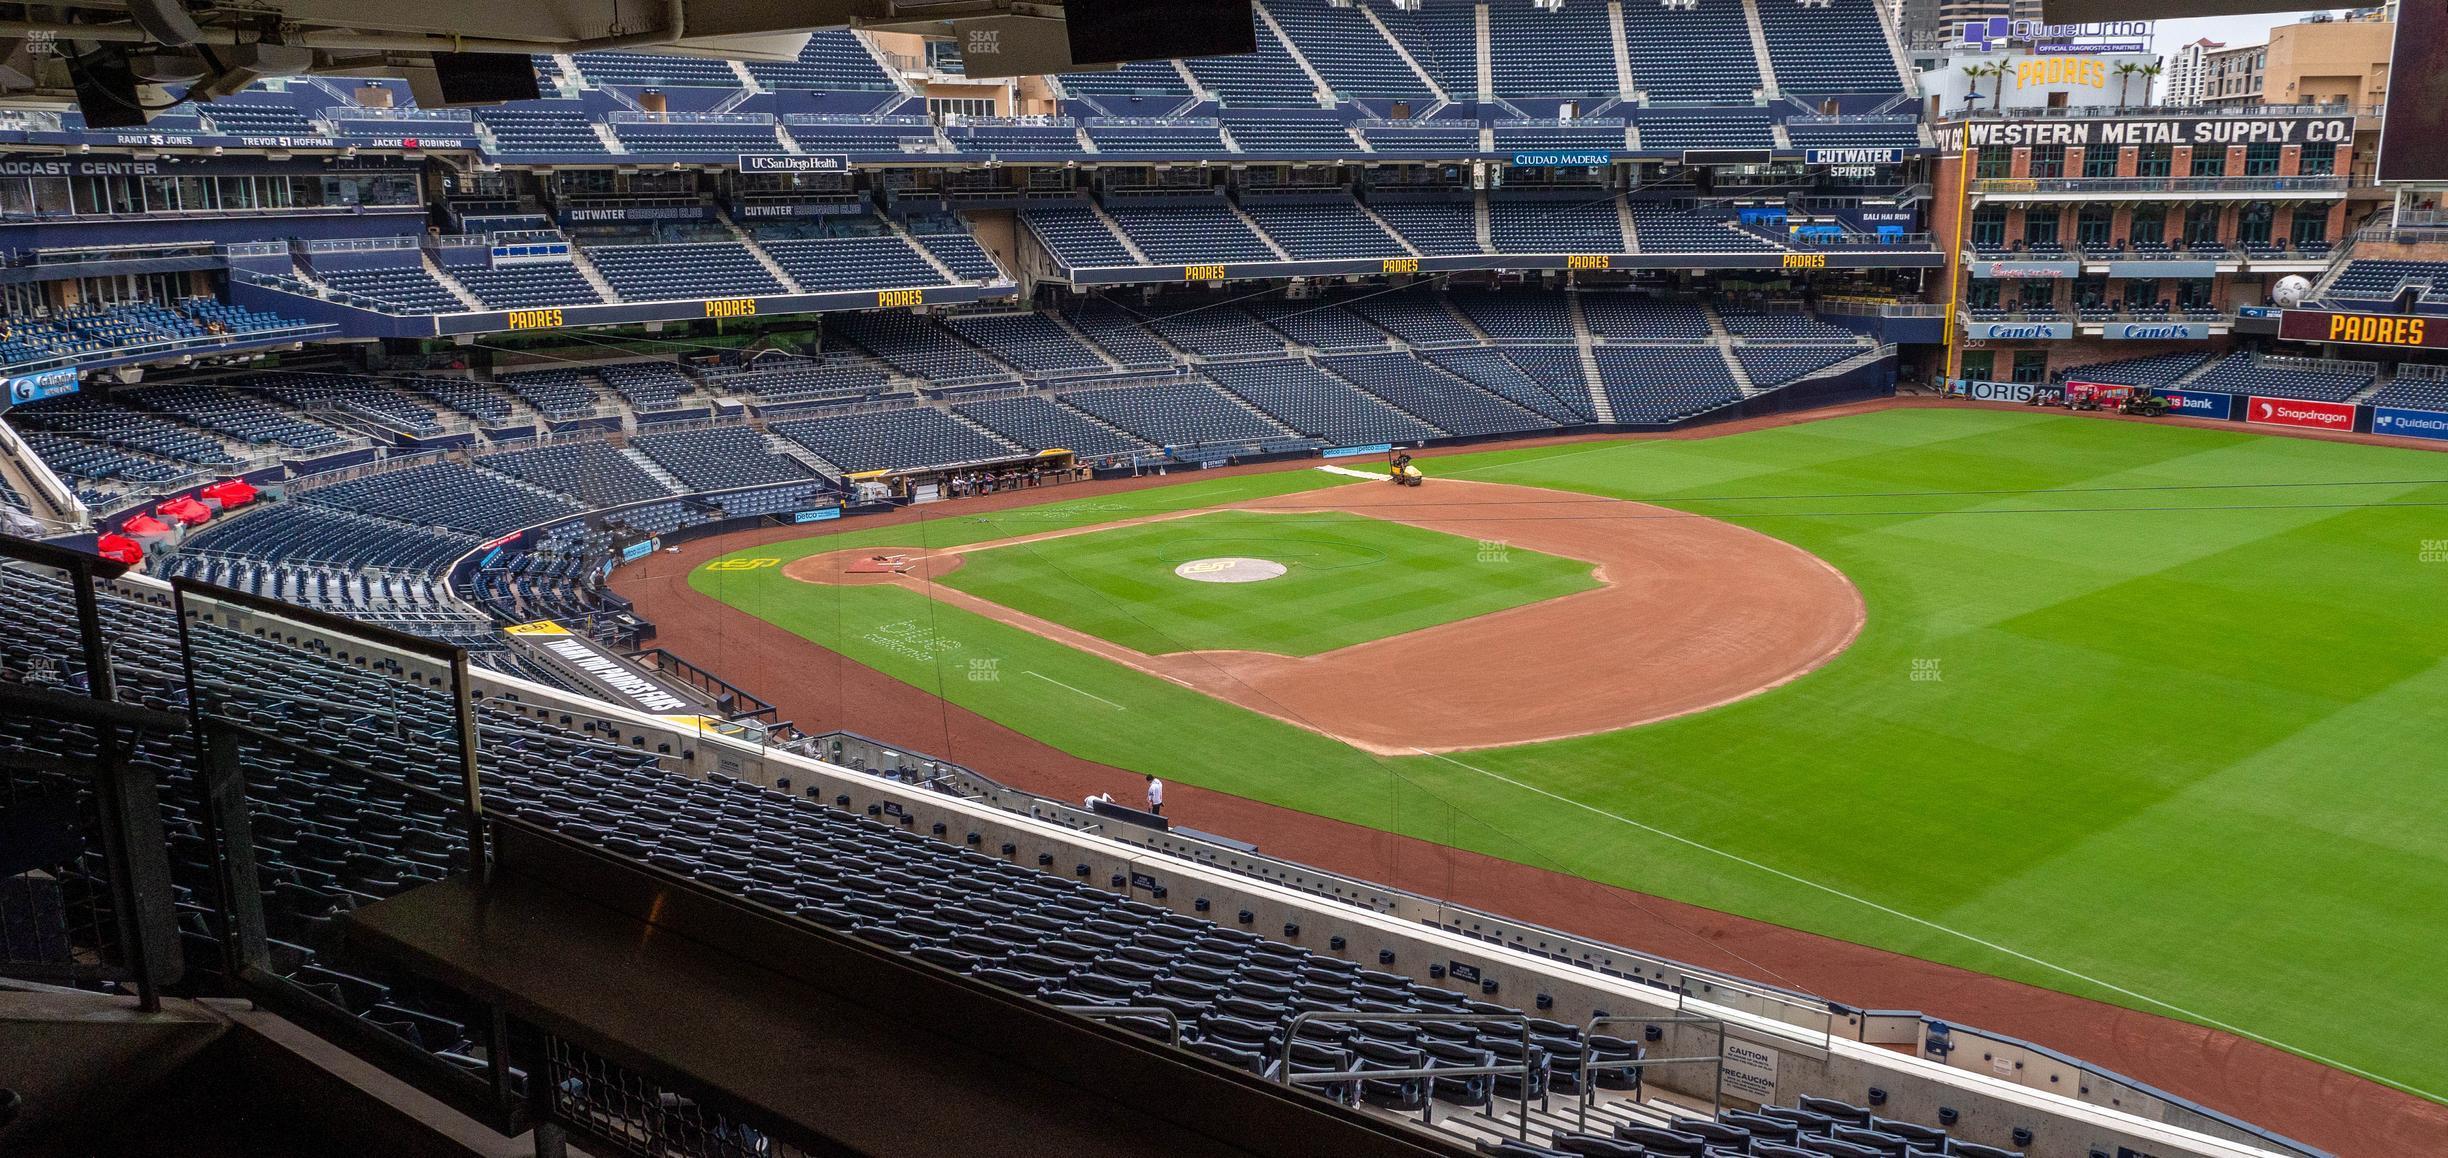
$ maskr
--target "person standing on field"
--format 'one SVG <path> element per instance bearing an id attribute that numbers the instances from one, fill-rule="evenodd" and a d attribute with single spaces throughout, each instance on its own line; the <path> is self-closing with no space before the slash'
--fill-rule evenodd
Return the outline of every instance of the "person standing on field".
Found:
<path id="1" fill-rule="evenodd" d="M 1162 815 L 1164 783 L 1150 773 L 1147 777 L 1146 794 L 1149 812 L 1158 816 Z"/>

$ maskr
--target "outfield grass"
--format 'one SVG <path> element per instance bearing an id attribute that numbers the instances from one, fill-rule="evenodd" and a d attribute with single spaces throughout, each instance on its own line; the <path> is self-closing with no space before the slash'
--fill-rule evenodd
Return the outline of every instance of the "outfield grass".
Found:
<path id="1" fill-rule="evenodd" d="M 1721 709 L 1624 732 L 1463 756 L 1382 759 L 889 586 L 812 588 L 767 571 L 697 573 L 697 588 L 1083 757 L 2097 998 L 2228 1027 L 2435 1097 L 2448 1087 L 2448 1009 L 2438 964 L 2448 958 L 2448 642 L 2448 564 L 2430 544 L 2448 541 L 2448 458 L 2431 453 L 2024 411 L 1896 410 L 1709 439 L 1553 446 L 1438 459 L 1432 474 L 1600 493 L 1733 520 L 1807 548 L 1843 570 L 1865 594 L 1869 621 L 1855 646 L 1810 677 Z M 1321 473 L 1289 471 L 922 526 L 923 546 L 978 541 L 1336 483 Z M 746 552 L 779 556 L 912 539 L 903 526 Z M 951 646 L 916 660 L 879 626 L 898 621 Z M 994 659 L 995 680 L 963 678 L 976 658 Z"/>
<path id="2" fill-rule="evenodd" d="M 1150 655 L 1203 650 L 1238 650 L 1305 656 L 1595 588 L 1591 564 L 1508 548 L 1505 567 L 1486 566 L 1475 540 L 1345 512 L 1271 513 L 1224 511 L 969 552 L 943 584 Z M 1191 581 L 1174 573 L 1181 563 L 1216 557 L 1253 557 L 1285 564 L 1285 575 L 1261 582 L 1230 584 Z"/>

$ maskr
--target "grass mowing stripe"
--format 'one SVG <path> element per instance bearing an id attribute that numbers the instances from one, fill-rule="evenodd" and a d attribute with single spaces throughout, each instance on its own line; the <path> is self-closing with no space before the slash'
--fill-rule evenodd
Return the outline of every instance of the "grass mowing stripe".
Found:
<path id="1" fill-rule="evenodd" d="M 2259 1034 L 1957 929 L 1878 902 L 1615 813 L 1609 812 L 1442 754 L 1419 750 L 1419 754 L 1449 763 L 1520 789 L 1738 864 L 2026 962 L 2039 967 L 2105 989 L 2184 1018 L 2295 1053 L 2432 1100 L 2448 1101 L 2448 1097 L 2401 1083 L 2390 1078 Z"/>
<path id="2" fill-rule="evenodd" d="M 938 583 L 1151 655 L 1193 651 L 1228 650 L 1307 656 L 1598 587 L 1588 564 L 1530 551 L 1505 549 L 1491 562 L 1483 544 L 1455 535 L 1345 512 L 1271 513 L 1223 511 L 967 552 L 961 566 Z M 1256 557 L 1286 565 L 1286 575 L 1256 583 L 1200 583 L 1174 573 L 1178 565 L 1216 557 Z"/>
<path id="3" fill-rule="evenodd" d="M 1112 664 L 945 609 L 933 622 L 1010 670 L 1033 669 L 1133 710 L 1086 714 L 1071 693 L 1033 679 L 967 683 L 958 657 L 913 661 L 858 638 L 877 621 L 920 613 L 923 596 L 873 587 L 819 593 L 769 570 L 692 575 L 697 587 L 849 655 L 1085 758 L 2136 1007 L 2171 1008 L 2414 1091 L 2448 1089 L 2448 1003 L 2438 1002 L 2435 962 L 2448 956 L 2448 762 L 2435 743 L 2448 674 L 2432 625 L 2448 621 L 2448 497 L 2437 458 L 2417 451 L 2020 411 L 1895 410 L 1707 439 L 1597 442 L 1438 459 L 1428 485 L 1441 473 L 1723 514 L 1821 555 L 1861 587 L 1870 617 L 1855 646 L 1812 675 L 1748 701 L 1635 730 L 1465 756 L 1503 781 L 1420 757 L 1381 760 Z M 934 542 L 970 542 L 1337 484 L 1315 471 L 1189 483 L 1031 512 L 929 522 Z M 1652 817 L 1675 834 L 2028 954 L 2029 961 L 1764 873 L 1727 873 L 1725 860 L 1558 803 L 1542 791 L 1612 815 Z M 905 526 L 754 549 L 767 556 L 912 541 Z M 1423 786 L 1468 811 L 1423 802 Z"/>

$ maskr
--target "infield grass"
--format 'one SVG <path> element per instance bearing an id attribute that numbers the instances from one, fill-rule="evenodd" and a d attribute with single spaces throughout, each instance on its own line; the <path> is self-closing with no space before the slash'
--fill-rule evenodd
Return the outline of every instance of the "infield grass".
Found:
<path id="1" fill-rule="evenodd" d="M 1490 553 L 1472 539 L 1351 513 L 1222 511 L 973 551 L 941 583 L 1150 655 L 1203 650 L 1236 650 L 1305 656 L 1595 588 L 1591 564 L 1502 546 Z M 1287 566 L 1283 576 L 1249 584 L 1198 582 L 1175 573 L 1180 564 L 1221 557 L 1260 558 Z"/>
<path id="2" fill-rule="evenodd" d="M 809 587 L 770 570 L 696 573 L 698 588 L 953 702 L 1093 760 L 2244 1033 L 2435 1098 L 2448 1082 L 2448 742 L 2448 455 L 2021 411 L 1902 409 L 1711 438 L 1549 446 L 1435 460 L 1432 474 L 1618 496 L 1734 521 L 1816 552 L 1863 591 L 1869 619 L 1854 647 L 1809 677 L 1723 708 L 1619 733 L 1447 757 L 1378 758 L 893 586 Z M 1335 484 L 1315 471 L 1208 481 L 978 518 L 844 534 L 741 553 L 785 557 L 855 545 L 974 542 Z"/>

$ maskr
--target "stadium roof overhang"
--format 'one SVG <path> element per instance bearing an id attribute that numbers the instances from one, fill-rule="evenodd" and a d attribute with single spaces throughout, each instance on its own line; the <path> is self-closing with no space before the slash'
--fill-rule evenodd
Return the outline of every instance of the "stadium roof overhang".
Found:
<path id="1" fill-rule="evenodd" d="M 197 99 L 213 100 L 267 77 L 313 74 L 390 75 L 409 78 L 422 104 L 477 103 L 505 98 L 450 93 L 449 77 L 436 81 L 436 60 L 463 65 L 484 56 L 510 62 L 503 71 L 515 77 L 525 55 L 614 50 L 780 61 L 796 59 L 810 31 L 851 25 L 941 33 L 956 19 L 1019 18 L 1060 29 L 1061 5 L 995 0 L 545 0 L 513 5 L 487 0 L 424 0 L 410 5 L 353 0 L 68 0 L 59 4 L 23 6 L 20 19 L 0 20 L 0 104 L 84 107 L 90 122 L 112 109 L 169 104 L 158 88 L 190 89 Z"/>

